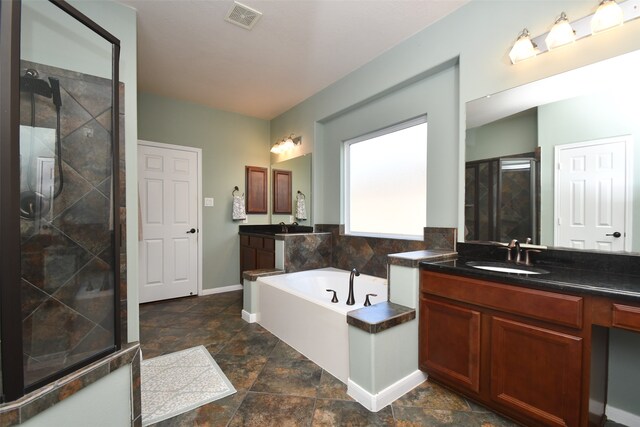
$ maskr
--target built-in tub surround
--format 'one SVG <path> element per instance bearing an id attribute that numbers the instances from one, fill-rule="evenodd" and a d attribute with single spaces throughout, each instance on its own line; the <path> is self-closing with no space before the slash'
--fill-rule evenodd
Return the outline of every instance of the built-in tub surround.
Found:
<path id="1" fill-rule="evenodd" d="M 315 228 L 317 232 L 330 232 L 332 236 L 332 251 L 331 266 L 340 269 L 350 269 L 356 266 L 358 270 L 377 277 L 387 277 L 387 258 L 388 254 L 425 250 L 455 250 L 457 228 L 425 227 L 424 241 L 368 237 L 344 235 L 344 225 L 328 224 L 317 224 Z"/>
<path id="2" fill-rule="evenodd" d="M 356 278 L 355 292 L 356 304 L 352 306 L 346 306 L 348 290 L 349 272 L 329 268 L 265 277 L 261 277 L 256 281 L 259 291 L 257 320 L 259 324 L 319 365 L 345 384 L 349 376 L 349 345 L 348 327 L 346 319 L 347 312 L 363 307 L 366 294 L 371 293 L 379 295 L 371 300 L 372 304 L 387 300 L 387 289 L 386 280 L 362 274 Z M 340 303 L 331 303 L 332 294 L 325 289 L 335 289 Z"/>
<path id="3" fill-rule="evenodd" d="M 279 242 L 282 241 L 283 247 L 283 268 L 288 272 L 293 272 L 331 267 L 332 249 L 332 235 L 329 233 L 313 233 L 311 234 L 292 234 L 278 235 L 276 238 L 276 259 L 278 256 L 278 250 Z"/>

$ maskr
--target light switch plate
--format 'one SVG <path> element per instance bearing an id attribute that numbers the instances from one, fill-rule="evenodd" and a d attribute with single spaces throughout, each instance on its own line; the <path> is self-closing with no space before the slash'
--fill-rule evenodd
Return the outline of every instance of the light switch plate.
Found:
<path id="1" fill-rule="evenodd" d="M 213 207 L 214 205 L 214 198 L 206 197 L 204 199 L 204 206 L 207 207 Z"/>

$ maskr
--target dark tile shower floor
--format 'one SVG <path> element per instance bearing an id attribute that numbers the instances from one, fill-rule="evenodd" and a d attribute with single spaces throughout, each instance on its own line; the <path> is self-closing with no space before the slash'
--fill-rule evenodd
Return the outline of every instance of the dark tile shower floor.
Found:
<path id="1" fill-rule="evenodd" d="M 356 426 L 467 426 L 490 427 L 515 426 L 516 424 L 497 415 L 434 383 L 428 381 L 377 413 L 369 412 L 346 394 L 346 386 L 317 365 L 257 324 L 248 324 L 241 319 L 242 291 L 199 297 L 192 297 L 140 305 L 140 327 L 142 351 L 145 359 L 199 345 L 205 345 L 238 393 L 153 425 L 158 426 Z"/>

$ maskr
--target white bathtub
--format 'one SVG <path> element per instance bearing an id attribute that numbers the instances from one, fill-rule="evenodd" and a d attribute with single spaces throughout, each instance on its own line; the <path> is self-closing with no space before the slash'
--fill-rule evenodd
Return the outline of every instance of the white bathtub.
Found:
<path id="1" fill-rule="evenodd" d="M 387 301 L 387 280 L 362 274 L 354 279 L 354 290 L 356 305 L 346 306 L 350 272 L 331 268 L 320 269 L 259 278 L 258 323 L 346 384 L 349 376 L 348 329 L 345 313 L 363 307 L 366 293 L 375 293 L 377 297 L 370 297 L 371 304 Z M 331 303 L 332 294 L 325 289 L 336 289 L 339 303 Z"/>

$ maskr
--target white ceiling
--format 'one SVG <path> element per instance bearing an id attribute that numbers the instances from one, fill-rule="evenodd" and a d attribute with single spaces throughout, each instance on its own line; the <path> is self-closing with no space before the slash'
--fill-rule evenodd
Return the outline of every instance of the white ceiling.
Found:
<path id="1" fill-rule="evenodd" d="M 370 61 L 385 51 L 460 7 L 470 0 L 240 0 L 243 4 L 264 13 L 254 28 L 249 31 L 225 21 L 225 16 L 233 4 L 233 0 L 117 0 L 138 10 L 138 90 L 201 104 L 210 107 L 265 119 L 273 118 Z"/>

